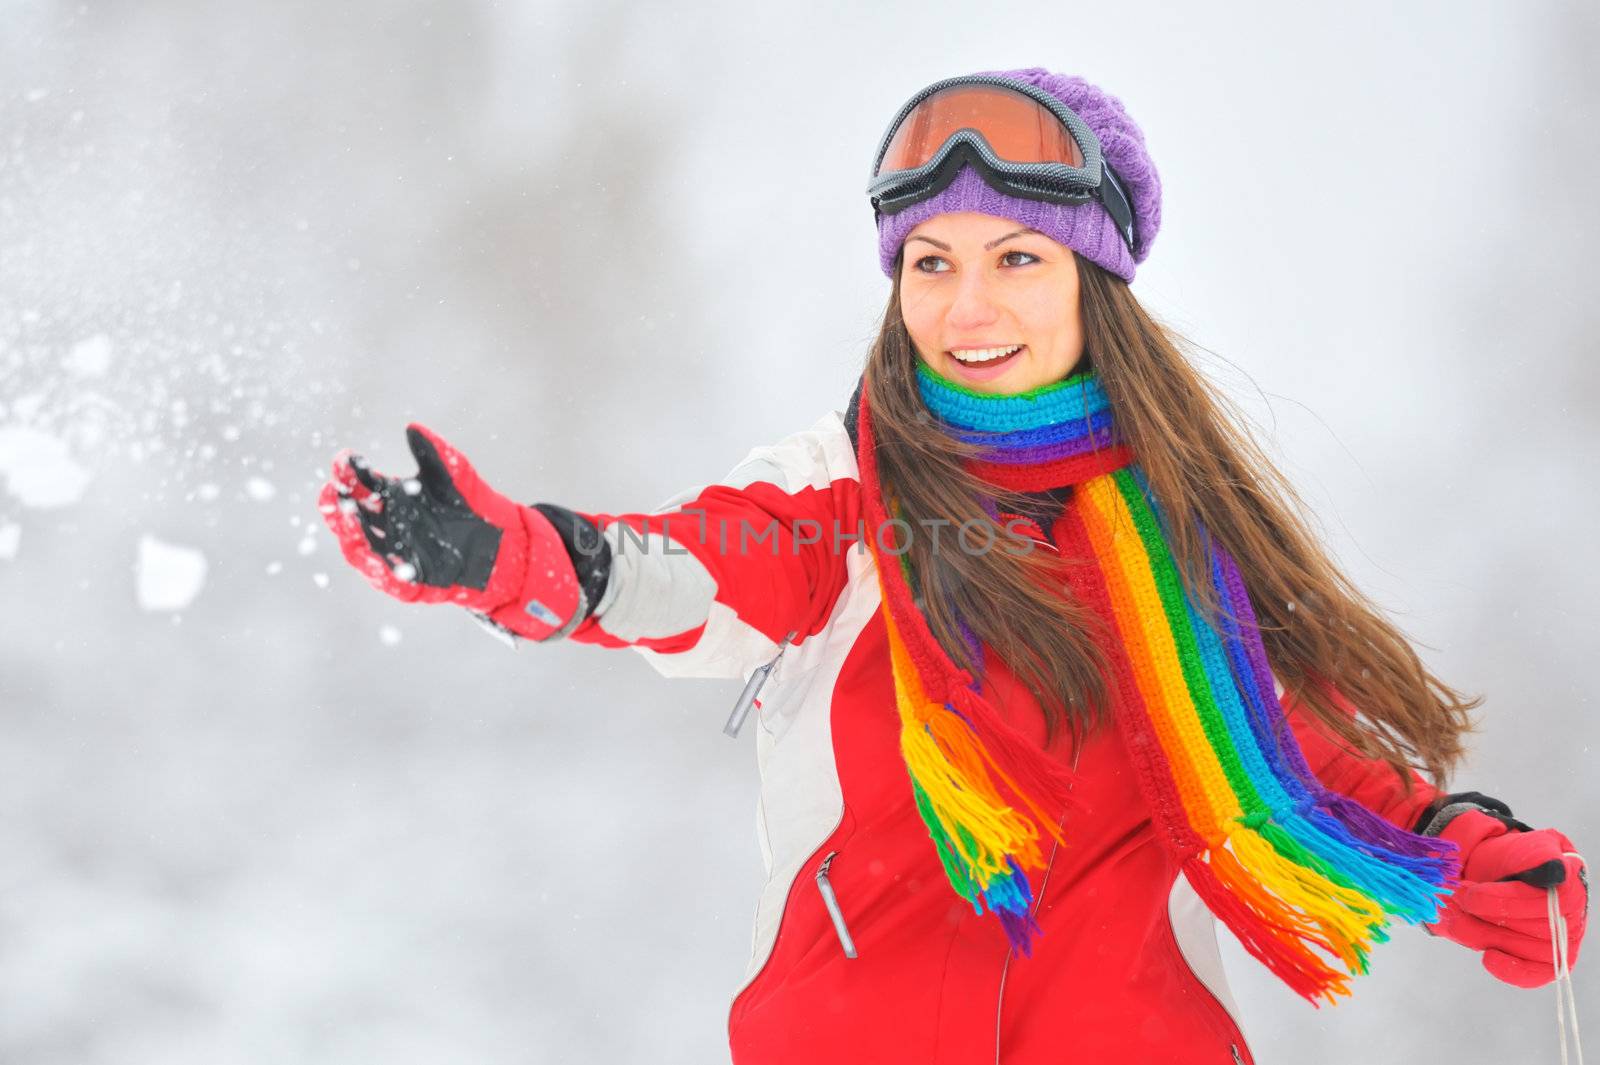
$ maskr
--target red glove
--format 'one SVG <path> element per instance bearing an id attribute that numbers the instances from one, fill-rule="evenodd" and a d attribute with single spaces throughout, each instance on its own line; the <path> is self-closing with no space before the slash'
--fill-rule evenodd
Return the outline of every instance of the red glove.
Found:
<path id="1" fill-rule="evenodd" d="M 1483 966 L 1499 980 L 1524 988 L 1538 987 L 1555 980 L 1554 949 L 1548 911 L 1547 885 L 1556 884 L 1560 915 L 1568 924 L 1568 966 L 1576 964 L 1586 923 L 1588 895 L 1586 867 L 1570 839 L 1555 829 L 1520 831 L 1476 809 L 1457 814 L 1438 835 L 1459 844 L 1463 858 L 1461 885 L 1442 901 L 1440 920 L 1425 929 L 1483 953 Z"/>
<path id="2" fill-rule="evenodd" d="M 529 640 L 545 640 L 563 632 L 588 609 L 570 554 L 558 530 L 539 509 L 518 504 L 486 486 L 463 455 L 425 427 L 414 423 L 407 427 L 407 440 L 420 469 L 415 478 L 399 479 L 380 476 L 346 448 L 333 460 L 333 475 L 320 492 L 319 507 L 346 560 L 384 593 L 406 602 L 456 603 Z"/>

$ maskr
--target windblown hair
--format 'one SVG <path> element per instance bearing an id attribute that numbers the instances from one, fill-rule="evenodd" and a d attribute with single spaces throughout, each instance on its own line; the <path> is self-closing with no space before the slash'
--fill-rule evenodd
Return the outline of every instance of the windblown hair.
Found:
<path id="1" fill-rule="evenodd" d="M 1187 342 L 1149 315 L 1121 279 L 1077 255 L 1086 353 L 1078 369 L 1094 368 L 1112 406 L 1119 438 L 1130 446 L 1168 520 L 1167 536 L 1190 598 L 1214 625 L 1222 607 L 1211 582 L 1204 536 L 1208 533 L 1233 554 L 1248 589 L 1272 670 L 1290 696 L 1357 752 L 1388 761 L 1410 791 L 1410 769 L 1426 770 L 1440 788 L 1464 756 L 1463 736 L 1476 730 L 1468 712 L 1482 704 L 1445 684 L 1424 665 L 1406 637 L 1327 555 L 1306 517 L 1311 510 L 1261 449 L 1240 410 L 1198 372 L 1179 347 Z M 957 440 L 935 423 L 920 396 L 915 377 L 916 352 L 900 313 L 901 258 L 897 258 L 888 303 L 866 367 L 864 388 L 870 406 L 882 490 L 914 532 L 901 547 L 921 592 L 915 597 L 937 639 L 956 664 L 981 680 L 983 672 L 961 635 L 957 614 L 1037 699 L 1045 717 L 1047 747 L 1066 720 L 1076 747 L 1086 731 L 1104 725 L 1113 713 L 1108 664 L 1090 631 L 1104 622 L 1065 592 L 1061 567 L 1093 562 L 1060 558 L 1047 550 L 957 550 L 914 531 L 936 521 L 982 529 L 995 523 L 978 501 L 986 495 L 1004 512 L 1028 515 L 1038 502 L 978 481 L 963 464 L 983 447 Z"/>

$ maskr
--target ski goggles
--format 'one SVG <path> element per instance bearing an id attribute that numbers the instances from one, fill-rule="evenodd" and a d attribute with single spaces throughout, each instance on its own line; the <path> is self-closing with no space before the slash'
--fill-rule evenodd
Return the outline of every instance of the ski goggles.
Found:
<path id="1" fill-rule="evenodd" d="M 897 213 L 937 195 L 953 181 L 963 165 L 971 165 L 992 188 L 1007 195 L 1067 205 L 1097 202 L 1108 212 L 1131 253 L 1135 240 L 1133 211 L 1123 184 L 1104 157 L 1099 140 L 1088 124 L 1051 94 L 1019 80 L 993 75 L 968 75 L 938 81 L 917 93 L 899 110 L 879 145 L 867 191 L 877 217 Z"/>

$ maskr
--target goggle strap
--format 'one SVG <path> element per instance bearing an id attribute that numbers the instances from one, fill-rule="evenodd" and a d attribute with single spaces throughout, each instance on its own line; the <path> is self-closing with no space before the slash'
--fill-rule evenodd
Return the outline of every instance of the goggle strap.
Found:
<path id="1" fill-rule="evenodd" d="M 1131 254 L 1136 249 L 1133 211 L 1120 177 L 1108 161 L 1102 158 L 1102 183 L 1093 193 L 1094 197 L 1108 213 Z M 983 175 L 990 171 L 986 162 L 963 145 L 959 147 L 929 179 L 928 183 L 917 194 L 918 199 L 931 198 L 950 184 L 963 165 L 970 163 Z M 874 209 L 875 220 L 881 219 L 883 212 L 875 202 Z M 1016 190 L 999 190 L 1008 195 L 1017 195 Z"/>
<path id="2" fill-rule="evenodd" d="M 1131 253 L 1135 251 L 1134 217 L 1132 207 L 1119 176 L 1108 160 L 1102 158 L 1102 181 L 1100 187 L 1100 202 L 1116 225 Z"/>

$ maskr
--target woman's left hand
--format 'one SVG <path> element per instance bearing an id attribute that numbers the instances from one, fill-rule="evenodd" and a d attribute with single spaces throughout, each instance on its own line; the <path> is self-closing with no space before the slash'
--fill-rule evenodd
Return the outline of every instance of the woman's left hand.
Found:
<path id="1" fill-rule="evenodd" d="M 1521 832 L 1484 813 L 1469 811 L 1454 818 L 1439 836 L 1457 842 L 1463 855 L 1461 885 L 1442 902 L 1439 922 L 1425 926 L 1429 931 L 1483 953 L 1483 966 L 1496 978 L 1519 987 L 1536 988 L 1555 980 L 1555 954 L 1546 885 L 1555 884 L 1560 919 L 1566 921 L 1568 966 L 1576 965 L 1586 922 L 1588 898 L 1587 869 L 1571 840 L 1556 829 Z"/>

